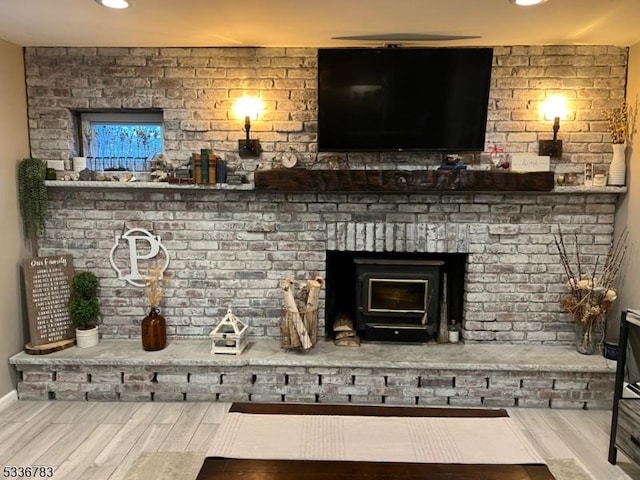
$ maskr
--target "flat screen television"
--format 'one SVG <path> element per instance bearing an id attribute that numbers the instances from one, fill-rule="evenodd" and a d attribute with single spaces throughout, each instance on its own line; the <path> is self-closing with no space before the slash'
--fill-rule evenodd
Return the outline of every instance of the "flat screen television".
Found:
<path id="1" fill-rule="evenodd" d="M 318 151 L 348 152 L 353 151 L 421 151 L 444 152 L 478 152 L 484 150 L 493 50 L 489 48 L 336 48 L 318 50 Z"/>

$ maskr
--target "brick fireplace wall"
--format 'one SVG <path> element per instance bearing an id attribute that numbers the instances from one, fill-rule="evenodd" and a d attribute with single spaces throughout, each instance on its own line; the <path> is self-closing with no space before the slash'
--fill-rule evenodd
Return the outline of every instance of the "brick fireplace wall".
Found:
<path id="1" fill-rule="evenodd" d="M 105 338 L 137 337 L 148 306 L 142 290 L 120 281 L 108 263 L 109 251 L 123 226 L 148 228 L 160 235 L 171 257 L 163 307 L 171 338 L 204 338 L 221 319 L 230 304 L 237 316 L 250 323 L 252 336 L 278 338 L 282 299 L 278 281 L 288 276 L 300 279 L 325 274 L 325 251 L 468 252 L 463 323 L 465 340 L 549 344 L 573 342 L 573 326 L 558 305 L 562 294 L 566 292 L 565 277 L 552 238 L 559 224 L 565 233 L 578 233 L 582 262 L 587 269 L 595 263 L 597 254 L 606 254 L 613 232 L 613 220 L 617 195 L 585 193 L 561 194 L 452 194 L 448 195 L 302 194 L 259 193 L 251 191 L 225 191 L 151 192 L 142 190 L 116 191 L 109 189 L 80 190 L 55 187 L 50 194 L 51 219 L 47 222 L 47 235 L 41 242 L 40 255 L 72 253 L 76 270 L 91 269 L 100 277 L 103 324 L 101 329 Z"/>
<path id="2" fill-rule="evenodd" d="M 260 96 L 265 102 L 265 113 L 252 126 L 252 132 L 261 142 L 264 152 L 262 160 L 269 160 L 278 152 L 292 147 L 305 155 L 309 163 L 316 155 L 317 88 L 316 50 L 310 48 L 51 48 L 27 47 L 25 55 L 31 146 L 33 155 L 42 159 L 63 160 L 78 154 L 72 110 L 161 108 L 164 114 L 166 151 L 171 158 L 187 160 L 191 152 L 208 147 L 227 158 L 231 172 L 252 173 L 257 160 L 240 160 L 237 156 L 237 140 L 243 137 L 242 126 L 230 113 L 233 100 L 245 93 Z M 609 46 L 495 46 L 487 129 L 487 145 L 498 144 L 513 152 L 537 152 L 539 139 L 551 139 L 551 122 L 541 120 L 538 105 L 546 95 L 561 94 L 569 99 L 570 118 L 561 123 L 560 137 L 564 142 L 564 156 L 560 164 L 565 171 L 583 172 L 583 163 L 609 163 L 611 150 L 604 113 L 605 109 L 618 106 L 625 98 L 628 48 Z M 350 164 L 408 163 L 422 165 L 439 163 L 438 157 L 402 153 L 350 155 Z"/>
<path id="3" fill-rule="evenodd" d="M 554 344 L 574 341 L 572 326 L 557 304 L 565 289 L 563 272 L 551 236 L 558 223 L 568 232 L 578 233 L 584 264 L 594 264 L 596 254 L 605 254 L 612 237 L 616 195 L 586 193 L 564 194 L 339 195 L 258 193 L 250 191 L 163 191 L 51 188 L 50 217 L 39 255 L 71 253 L 77 270 L 92 269 L 100 278 L 104 336 L 113 338 L 136 337 L 147 307 L 143 291 L 119 281 L 108 263 L 108 253 L 123 226 L 153 228 L 162 238 L 172 256 L 164 306 L 171 338 L 200 338 L 207 335 L 231 303 L 236 314 L 250 323 L 253 337 L 278 337 L 281 300 L 277 282 L 287 275 L 301 278 L 324 273 L 326 250 L 368 248 L 358 231 L 384 231 L 384 250 L 426 252 L 468 249 L 463 332 L 465 340 Z M 29 121 L 32 155 L 45 159 L 65 159 L 78 153 L 73 110 L 158 108 L 163 110 L 166 151 L 171 158 L 187 160 L 192 152 L 208 147 L 228 159 L 230 171 L 250 176 L 258 163 L 291 146 L 302 153 L 307 164 L 316 158 L 316 50 L 308 48 L 27 48 L 25 54 Z M 551 123 L 541 121 L 537 107 L 546 94 L 561 93 L 570 99 L 572 118 L 562 123 L 560 135 L 564 142 L 564 157 L 553 165 L 557 170 L 582 172 L 584 162 L 609 163 L 611 150 L 603 111 L 624 101 L 628 49 L 608 46 L 511 46 L 495 48 L 486 143 L 497 143 L 511 152 L 537 152 L 537 140 L 551 137 Z M 265 115 L 252 126 L 265 151 L 261 159 L 238 159 L 237 140 L 243 136 L 240 123 L 230 116 L 232 101 L 244 93 L 260 95 L 266 103 Z M 349 155 L 349 164 L 379 167 L 400 164 L 418 167 L 440 163 L 438 156 L 370 153 Z"/>

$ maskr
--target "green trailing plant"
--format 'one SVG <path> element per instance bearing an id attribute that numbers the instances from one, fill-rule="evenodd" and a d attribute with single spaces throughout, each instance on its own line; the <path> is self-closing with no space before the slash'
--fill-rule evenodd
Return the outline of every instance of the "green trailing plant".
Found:
<path id="1" fill-rule="evenodd" d="M 72 294 L 69 306 L 69 316 L 78 329 L 89 329 L 95 327 L 98 323 L 100 312 L 100 305 L 97 297 L 98 281 L 97 277 L 91 272 L 82 272 L 74 275 L 72 282 Z"/>
<path id="2" fill-rule="evenodd" d="M 25 240 L 34 242 L 37 236 L 44 233 L 46 220 L 48 199 L 45 181 L 46 177 L 46 162 L 37 158 L 29 157 L 20 161 L 18 167 L 18 188 L 19 204 L 23 225 L 23 229 Z"/>

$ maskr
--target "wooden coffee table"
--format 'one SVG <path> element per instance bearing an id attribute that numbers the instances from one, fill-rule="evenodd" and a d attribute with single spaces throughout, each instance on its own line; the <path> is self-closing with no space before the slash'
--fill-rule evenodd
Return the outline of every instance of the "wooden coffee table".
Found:
<path id="1" fill-rule="evenodd" d="M 268 460 L 207 457 L 196 480 L 556 480 L 546 465 L 536 464 L 515 465 L 475 464 L 458 464 L 382 462 L 296 460 Z M 509 416 L 504 409 L 494 409 L 404 407 L 310 404 L 280 404 L 234 403 L 229 411 L 240 413 L 314 415 L 416 416 L 465 417 L 502 417 Z"/>
<path id="2" fill-rule="evenodd" d="M 234 459 L 216 457 L 207 457 L 196 480 L 555 480 L 555 478 L 545 465 L 507 465 L 435 464 L 374 462 L 279 460 Z"/>

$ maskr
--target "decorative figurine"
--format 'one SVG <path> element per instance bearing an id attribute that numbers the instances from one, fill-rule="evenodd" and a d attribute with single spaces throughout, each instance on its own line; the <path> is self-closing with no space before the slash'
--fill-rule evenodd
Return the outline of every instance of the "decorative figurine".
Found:
<path id="1" fill-rule="evenodd" d="M 228 308 L 227 313 L 220 323 L 211 331 L 210 336 L 212 343 L 211 354 L 232 354 L 236 355 L 241 353 L 247 345 L 248 330 L 248 326 L 239 320 L 232 312 L 231 308 Z"/>

